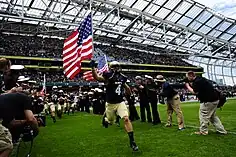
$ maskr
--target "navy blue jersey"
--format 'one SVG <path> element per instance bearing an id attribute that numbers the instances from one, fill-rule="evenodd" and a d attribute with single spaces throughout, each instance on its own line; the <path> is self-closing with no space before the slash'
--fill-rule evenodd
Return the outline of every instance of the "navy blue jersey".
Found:
<path id="1" fill-rule="evenodd" d="M 55 104 L 59 103 L 58 102 L 58 97 L 56 93 L 53 93 L 51 97 L 52 102 Z"/>
<path id="2" fill-rule="evenodd" d="M 65 101 L 65 100 L 62 96 L 58 98 L 58 101 L 60 105 L 64 105 Z"/>
<path id="3" fill-rule="evenodd" d="M 112 104 L 121 103 L 123 101 L 124 93 L 124 86 L 127 80 L 126 76 L 122 75 L 124 74 L 111 72 L 107 72 L 102 74 L 106 82 L 106 100 L 107 102 Z"/>

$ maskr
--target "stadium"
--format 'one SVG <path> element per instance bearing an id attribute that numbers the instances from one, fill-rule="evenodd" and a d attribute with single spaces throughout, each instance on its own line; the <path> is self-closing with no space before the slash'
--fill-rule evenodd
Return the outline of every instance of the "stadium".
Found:
<path id="1" fill-rule="evenodd" d="M 36 117 L 42 117 L 36 120 L 44 126 L 39 128 L 39 135 L 31 140 L 24 140 L 23 132 L 20 139 L 16 140 L 11 156 L 26 157 L 75 157 L 79 156 L 94 157 L 104 156 L 119 157 L 137 156 L 142 157 L 171 157 L 236 157 L 235 143 L 236 139 L 235 97 L 236 93 L 236 22 L 235 17 L 226 15 L 197 1 L 191 0 L 0 0 L 0 70 L 2 59 L 6 59 L 11 65 L 23 65 L 24 68 L 9 69 L 17 71 L 17 78 L 12 78 L 33 100 L 33 112 Z M 196 132 L 202 124 L 200 103 L 202 104 L 198 85 L 189 79 L 190 75 L 199 78 L 205 78 L 209 85 L 221 93 L 227 100 L 223 107 L 214 111 L 213 116 L 217 113 L 227 133 L 223 135 L 216 133 L 217 124 L 209 125 L 209 132 Z M 113 76 L 101 74 L 111 70 L 119 73 L 119 79 L 125 79 L 124 90 L 118 91 L 118 95 L 125 93 L 122 98 L 128 108 L 130 124 L 116 110 L 116 114 L 122 119 L 114 125 L 110 121 L 107 129 L 102 126 L 108 115 L 105 95 L 112 96 L 108 91 L 109 83 L 113 85 L 117 81 L 110 81 Z M 163 82 L 167 82 L 176 93 L 170 98 L 178 98 L 180 103 L 176 110 L 172 105 L 172 113 L 175 112 L 172 123 L 166 127 L 170 119 L 168 104 L 169 96 L 162 95 L 164 90 Z M 127 125 L 132 125 L 134 135 L 139 151 L 135 152 L 129 148 L 128 138 L 133 139 L 127 130 Z M 139 92 L 142 88 L 146 89 L 147 95 L 144 99 L 148 106 L 143 110 L 141 96 Z M 6 71 L 2 70 L 2 90 L 7 93 Z M 145 118 L 145 109 L 147 115 L 152 114 L 150 121 L 143 120 L 143 111 Z M 102 75 L 103 82 L 99 82 L 94 72 Z M 97 71 L 92 68 L 102 69 L 107 65 L 107 71 Z M 146 83 L 141 84 L 137 83 L 139 79 Z M 5 120 L 0 114 L 0 122 Z M 128 86 L 131 93 L 127 92 L 126 85 Z M 178 119 L 182 119 L 183 127 Z M 9 90 L 15 89 L 14 84 Z M 125 132 L 124 127 L 128 133 L 128 137 Z M 213 121 L 208 119 L 208 124 Z M 84 53 L 90 53 L 86 57 Z M 91 74 L 88 79 L 87 73 Z M 98 68 L 103 63 L 102 68 Z"/>

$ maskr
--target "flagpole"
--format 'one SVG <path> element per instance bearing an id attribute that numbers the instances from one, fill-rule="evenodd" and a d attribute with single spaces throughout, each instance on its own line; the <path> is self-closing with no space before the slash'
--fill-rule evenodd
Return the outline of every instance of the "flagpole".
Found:
<path id="1" fill-rule="evenodd" d="M 106 54 L 104 54 L 105 58 L 106 64 L 108 64 Z M 109 65 L 108 68 L 109 70 Z"/>
<path id="2" fill-rule="evenodd" d="M 44 74 L 44 83 L 45 93 L 46 95 L 46 74 Z"/>
<path id="3" fill-rule="evenodd" d="M 93 0 L 90 0 L 89 3 L 91 4 L 89 4 L 91 16 L 91 22 L 92 36 L 92 44 L 93 54 L 94 52 L 94 47 L 93 43 L 94 39 L 93 38 L 93 19 L 92 6 Z"/>

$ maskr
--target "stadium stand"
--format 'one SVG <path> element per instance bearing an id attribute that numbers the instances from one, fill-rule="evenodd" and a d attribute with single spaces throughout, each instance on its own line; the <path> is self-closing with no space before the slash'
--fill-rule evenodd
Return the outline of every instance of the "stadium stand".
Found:
<path id="1" fill-rule="evenodd" d="M 6 34 L 0 33 L 0 55 L 26 56 L 31 57 L 54 58 L 62 58 L 63 40 L 55 38 L 45 38 L 34 36 L 25 36 Z M 102 54 L 106 54 L 108 61 L 116 60 L 122 62 L 134 63 L 145 64 L 156 64 L 165 65 L 186 66 L 194 66 L 184 61 L 179 57 L 175 56 L 163 55 L 158 55 L 139 51 L 137 54 L 135 50 L 133 50 L 109 46 L 95 44 L 95 52 L 94 57 L 95 59 Z"/>

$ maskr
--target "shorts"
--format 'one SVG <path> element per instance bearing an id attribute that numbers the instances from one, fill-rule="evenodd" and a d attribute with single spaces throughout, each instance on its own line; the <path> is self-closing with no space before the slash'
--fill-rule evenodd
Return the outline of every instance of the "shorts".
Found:
<path id="1" fill-rule="evenodd" d="M 59 104 L 58 103 L 57 110 L 60 111 L 62 110 L 62 106 Z"/>
<path id="2" fill-rule="evenodd" d="M 4 151 L 8 149 L 11 149 L 9 150 L 13 149 L 12 137 L 11 134 L 8 129 L 4 127 L 1 123 L 1 120 L 0 123 L 0 152 Z"/>
<path id="3" fill-rule="evenodd" d="M 113 122 L 117 116 L 117 115 L 121 117 L 122 118 L 126 117 L 124 116 L 129 116 L 128 114 L 128 110 L 125 103 L 123 102 L 115 104 L 106 103 L 106 111 L 105 111 L 107 119 L 110 121 L 108 122 Z"/>
<path id="4" fill-rule="evenodd" d="M 55 105 L 51 105 L 50 108 L 51 112 L 55 112 Z"/>

